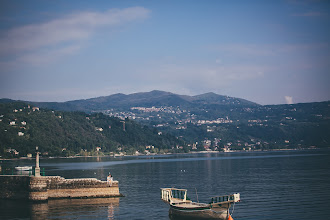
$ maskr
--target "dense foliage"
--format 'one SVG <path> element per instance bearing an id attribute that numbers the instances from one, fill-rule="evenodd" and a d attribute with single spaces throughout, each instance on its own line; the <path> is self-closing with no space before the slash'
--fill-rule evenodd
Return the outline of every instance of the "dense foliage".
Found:
<path id="1" fill-rule="evenodd" d="M 151 129 L 146 126 L 142 126 L 134 121 L 127 119 L 125 121 L 125 131 L 123 127 L 123 121 L 118 118 L 107 116 L 101 113 L 88 114 L 81 112 L 61 112 L 35 108 L 25 103 L 20 102 L 0 103 L 0 156 L 10 157 L 15 155 L 15 150 L 19 152 L 19 156 L 25 156 L 29 153 L 34 153 L 37 145 L 43 155 L 54 156 L 66 156 L 78 154 L 89 155 L 96 152 L 98 147 L 102 148 L 99 153 L 120 152 L 133 153 L 137 150 L 143 154 L 147 146 L 155 146 L 149 150 L 153 152 L 163 151 L 181 146 L 183 142 L 171 135 L 158 133 L 157 129 Z M 6 152 L 11 148 L 12 152 Z"/>

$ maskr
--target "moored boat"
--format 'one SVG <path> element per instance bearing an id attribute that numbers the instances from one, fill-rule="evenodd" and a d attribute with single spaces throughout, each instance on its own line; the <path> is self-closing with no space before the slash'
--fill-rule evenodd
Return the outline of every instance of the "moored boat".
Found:
<path id="1" fill-rule="evenodd" d="M 184 218 L 191 219 L 195 218 L 200 219 L 221 219 L 225 220 L 232 219 L 229 213 L 229 208 L 232 206 L 230 205 L 240 201 L 240 194 L 238 193 L 230 195 L 222 196 L 212 197 L 210 203 L 205 203 L 193 202 L 187 198 L 187 189 L 165 188 L 161 188 L 162 195 L 162 200 L 170 205 L 169 214 L 172 219 L 179 218 Z"/>
<path id="2" fill-rule="evenodd" d="M 32 170 L 32 166 L 18 166 L 14 168 L 18 171 L 27 171 Z"/>

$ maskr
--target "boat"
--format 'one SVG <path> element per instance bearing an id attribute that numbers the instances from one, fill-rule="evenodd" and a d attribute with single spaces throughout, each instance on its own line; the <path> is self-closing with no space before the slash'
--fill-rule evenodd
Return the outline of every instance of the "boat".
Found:
<path id="1" fill-rule="evenodd" d="M 190 200 L 187 196 L 187 189 L 167 188 L 161 188 L 161 199 L 170 205 L 169 213 L 170 219 L 178 219 L 176 218 L 185 219 L 215 219 L 228 220 L 232 218 L 229 212 L 231 205 L 237 203 L 235 202 L 240 202 L 240 194 L 238 193 L 233 194 L 229 195 L 212 197 L 209 203 L 204 203 L 194 202 Z"/>
<path id="2" fill-rule="evenodd" d="M 28 171 L 32 170 L 32 166 L 18 166 L 14 168 L 18 171 Z"/>

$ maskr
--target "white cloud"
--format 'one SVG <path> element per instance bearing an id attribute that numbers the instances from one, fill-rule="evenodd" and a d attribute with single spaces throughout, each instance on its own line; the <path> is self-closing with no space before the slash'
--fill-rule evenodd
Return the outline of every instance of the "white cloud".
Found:
<path id="1" fill-rule="evenodd" d="M 101 29 L 102 30 L 117 27 L 137 20 L 141 20 L 147 18 L 150 12 L 150 11 L 142 7 L 133 7 L 120 10 L 121 9 L 111 9 L 104 12 L 83 12 L 71 14 L 61 18 L 38 24 L 32 24 L 11 29 L 0 32 L 0 58 L 2 57 L 6 58 L 9 56 L 22 56 L 27 53 L 35 52 L 39 50 L 49 50 L 48 54 L 56 53 L 60 50 L 72 50 L 73 47 L 78 48 L 77 43 L 90 38 L 93 33 Z M 27 59 L 23 57 L 20 59 Z"/>
<path id="2" fill-rule="evenodd" d="M 287 96 L 283 97 L 285 98 L 287 104 L 293 104 L 293 97 L 291 96 Z"/>

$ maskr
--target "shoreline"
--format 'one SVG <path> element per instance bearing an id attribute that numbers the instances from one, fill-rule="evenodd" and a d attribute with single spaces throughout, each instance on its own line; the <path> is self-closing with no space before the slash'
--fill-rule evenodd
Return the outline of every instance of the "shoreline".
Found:
<path id="1" fill-rule="evenodd" d="M 84 156 L 76 155 L 78 156 L 60 157 L 40 157 L 40 159 L 65 159 L 84 158 L 107 157 L 111 157 L 115 158 L 120 157 L 130 157 L 149 156 L 153 156 L 170 155 L 174 155 L 195 154 L 199 154 L 197 153 L 205 154 L 209 153 L 213 154 L 220 153 L 227 153 L 248 152 L 262 152 L 283 151 L 288 151 L 309 150 L 313 150 L 330 149 L 330 147 L 324 148 L 310 147 L 308 148 L 301 148 L 283 149 L 279 149 L 259 150 L 232 150 L 224 152 L 225 151 L 191 151 L 187 153 L 170 153 L 160 154 L 152 153 L 148 154 L 128 155 L 116 155 L 112 156 L 108 155 L 92 156 Z M 35 157 L 27 158 L 29 157 L 22 157 L 18 158 L 0 158 L 0 161 L 13 160 L 35 160 Z"/>

